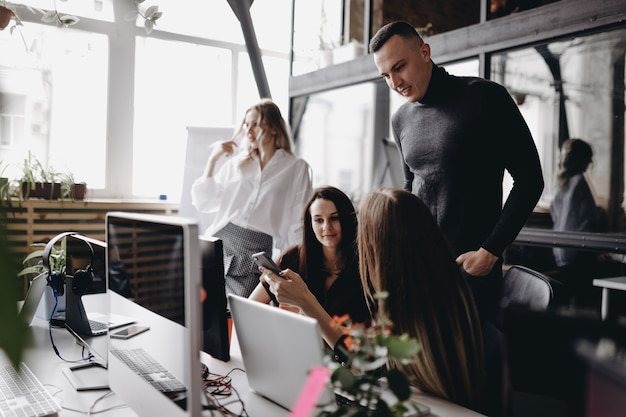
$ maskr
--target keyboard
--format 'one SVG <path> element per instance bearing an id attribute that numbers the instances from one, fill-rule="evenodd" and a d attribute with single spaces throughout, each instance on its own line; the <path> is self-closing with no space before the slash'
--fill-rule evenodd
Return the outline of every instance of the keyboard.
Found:
<path id="1" fill-rule="evenodd" d="M 12 417 L 16 416 L 27 417 L 39 417 L 51 415 L 59 412 L 61 408 L 52 397 L 39 380 L 25 364 L 21 362 L 18 373 L 10 364 L 0 368 L 0 416 L 5 417 Z"/>
<path id="2" fill-rule="evenodd" d="M 105 333 L 108 329 L 108 325 L 105 323 L 93 320 L 88 320 L 90 328 L 91 328 L 93 334 Z"/>
<path id="3" fill-rule="evenodd" d="M 164 393 L 174 393 L 187 391 L 185 385 L 154 359 L 142 348 L 134 349 L 112 349 L 110 352 L 124 363 L 137 374 L 141 376 L 158 390 Z"/>

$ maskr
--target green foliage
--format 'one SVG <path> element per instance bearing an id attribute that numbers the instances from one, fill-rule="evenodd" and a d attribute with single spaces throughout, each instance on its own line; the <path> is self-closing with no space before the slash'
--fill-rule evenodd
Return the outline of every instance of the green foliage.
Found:
<path id="1" fill-rule="evenodd" d="M 25 257 L 23 261 L 24 268 L 17 274 L 18 277 L 26 275 L 31 275 L 35 276 L 47 271 L 43 264 L 43 259 L 44 249 L 40 249 L 32 252 Z M 66 239 L 61 239 L 61 248 L 59 249 L 53 246 L 50 251 L 49 261 L 49 265 L 52 270 L 60 272 L 63 278 L 65 277 L 66 269 Z M 30 246 L 45 248 L 46 244 L 42 243 L 35 243 Z M 36 261 L 35 265 L 32 261 Z"/>
<path id="2" fill-rule="evenodd" d="M 401 417 L 408 410 L 413 408 L 410 399 L 411 391 L 409 379 L 401 369 L 387 368 L 388 359 L 392 358 L 401 363 L 409 363 L 421 348 L 417 340 L 406 335 L 395 335 L 391 333 L 392 324 L 384 314 L 384 303 L 389 294 L 379 292 L 376 296 L 379 302 L 379 311 L 371 326 L 366 327 L 360 324 L 352 324 L 347 316 L 334 318 L 337 323 L 343 327 L 345 336 L 344 343 L 346 348 L 341 351 L 348 360 L 341 366 L 333 365 L 337 362 L 331 362 L 333 369 L 331 380 L 332 386 L 353 401 L 337 406 L 333 404 L 324 408 L 317 416 L 322 417 Z"/>
<path id="3" fill-rule="evenodd" d="M 15 255 L 12 250 L 6 237 L 6 233 L 0 233 L 0 315 L 3 319 L 3 323 L 0 327 L 0 349 L 3 349 L 13 364 L 17 365 L 21 359 L 24 346 L 26 342 L 26 333 L 25 329 L 27 325 L 20 320 L 17 308 L 17 302 L 18 296 L 14 278 L 17 272 L 13 260 Z M 4 230 L 5 224 L 5 216 L 0 216 L 0 229 Z M 1 211 L 6 209 L 0 206 Z"/>
<path id="4" fill-rule="evenodd" d="M 23 194 L 23 199 L 28 199 L 32 191 L 36 188 L 38 184 L 51 183 L 60 184 L 60 199 L 74 199 L 74 193 L 76 181 L 73 174 L 68 171 L 59 171 L 52 167 L 46 168 L 42 162 L 29 151 L 28 157 L 23 160 L 22 165 L 22 176 L 18 181 L 19 185 L 26 184 Z M 52 199 L 55 191 L 54 187 L 50 187 L 50 199 Z"/>
<path id="5" fill-rule="evenodd" d="M 14 193 L 11 181 L 7 178 L 3 176 L 7 166 L 4 161 L 0 160 L 0 218 L 5 219 L 9 213 L 10 210 L 14 207 L 12 198 Z M 0 232 L 4 232 L 4 228 L 5 224 L 3 222 Z"/>

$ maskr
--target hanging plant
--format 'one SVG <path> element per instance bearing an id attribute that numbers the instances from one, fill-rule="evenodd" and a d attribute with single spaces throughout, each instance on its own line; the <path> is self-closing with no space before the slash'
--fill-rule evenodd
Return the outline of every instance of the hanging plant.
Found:
<path id="1" fill-rule="evenodd" d="M 53 9 L 51 10 L 45 10 L 18 3 L 13 3 L 2 0 L 0 0 L 0 30 L 5 29 L 9 24 L 12 19 L 16 23 L 10 27 L 12 32 L 16 27 L 23 26 L 17 10 L 19 8 L 23 8 L 34 14 L 41 14 L 41 21 L 45 23 L 51 23 L 56 22 L 58 26 L 65 27 L 76 24 L 80 20 L 78 17 L 71 15 L 60 14 L 57 9 L 56 0 L 52 1 Z M 64 2 L 68 0 L 60 0 Z"/>
<path id="2" fill-rule="evenodd" d="M 162 12 L 159 11 L 157 5 L 150 6 L 143 10 L 139 5 L 146 0 L 132 0 L 135 5 L 135 10 L 128 14 L 125 18 L 125 20 L 130 21 L 135 20 L 139 16 L 144 19 L 144 27 L 146 34 L 150 34 L 153 30 L 157 20 L 162 16 Z"/>

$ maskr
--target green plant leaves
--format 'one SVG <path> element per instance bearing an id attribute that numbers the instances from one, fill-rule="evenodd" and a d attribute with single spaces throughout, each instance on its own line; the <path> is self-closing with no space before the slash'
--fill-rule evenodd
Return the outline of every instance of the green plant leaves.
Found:
<path id="1" fill-rule="evenodd" d="M 3 319 L 3 324 L 0 328 L 0 349 L 3 349 L 13 364 L 17 366 L 22 356 L 22 352 L 25 345 L 27 332 L 25 330 L 27 324 L 20 319 L 17 308 L 17 303 L 18 295 L 16 289 L 16 284 L 14 280 L 7 278 L 15 276 L 14 264 L 13 259 L 14 255 L 6 239 L 6 234 L 0 234 L 0 270 L 4 271 L 0 279 L 0 315 Z M 0 217 L 0 222 L 4 221 Z"/>
<path id="2" fill-rule="evenodd" d="M 386 344 L 388 349 L 388 355 L 394 359 L 401 360 L 411 357 L 419 352 L 420 348 L 419 344 L 416 339 L 409 338 L 407 334 L 402 334 L 404 335 L 393 337 L 389 337 Z"/>
<path id="3" fill-rule="evenodd" d="M 400 401 L 404 401 L 408 400 L 411 394 L 410 385 L 409 381 L 407 377 L 404 373 L 396 369 L 392 369 L 387 372 L 386 376 L 388 383 L 390 389 L 394 394 Z"/>
<path id="4" fill-rule="evenodd" d="M 324 409 L 318 416 L 333 417 L 363 416 L 372 417 L 402 417 L 409 408 L 411 392 L 410 381 L 401 368 L 391 368 L 387 366 L 390 359 L 403 363 L 411 363 L 420 349 L 420 342 L 406 334 L 397 335 L 392 333 L 393 324 L 385 314 L 384 304 L 389 294 L 382 292 L 374 295 L 378 302 L 377 314 L 369 327 L 359 323 L 353 324 L 350 319 L 343 316 L 334 318 L 337 324 L 343 328 L 344 336 L 335 348 L 333 353 L 341 352 L 342 366 L 338 366 L 331 375 L 331 381 L 334 387 L 353 400 L 345 404 L 339 404 L 336 409 Z"/>

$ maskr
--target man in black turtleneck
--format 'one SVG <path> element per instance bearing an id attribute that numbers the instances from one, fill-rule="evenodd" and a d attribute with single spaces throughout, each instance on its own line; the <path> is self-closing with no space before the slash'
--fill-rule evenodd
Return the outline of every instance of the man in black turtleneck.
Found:
<path id="1" fill-rule="evenodd" d="M 408 100 L 392 117 L 392 132 L 401 153 L 405 177 L 404 188 L 414 193 L 428 205 L 445 235 L 473 291 L 481 319 L 491 319 L 497 310 L 502 278 L 502 252 L 515 238 L 534 208 L 542 192 L 544 183 L 538 154 L 531 134 L 515 103 L 505 88 L 495 82 L 475 77 L 455 77 L 431 61 L 430 47 L 409 23 L 393 22 L 382 27 L 371 40 L 370 47 L 376 66 L 390 88 Z M 514 184 L 504 206 L 502 181 L 505 169 L 511 174 Z"/>

